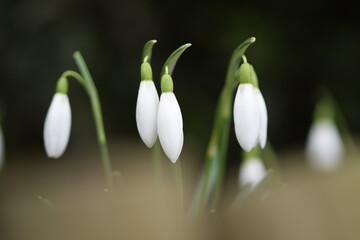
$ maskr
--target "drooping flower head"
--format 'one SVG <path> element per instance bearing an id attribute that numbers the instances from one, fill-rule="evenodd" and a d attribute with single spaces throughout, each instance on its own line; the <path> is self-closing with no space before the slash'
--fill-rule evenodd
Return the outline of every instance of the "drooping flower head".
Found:
<path id="1" fill-rule="evenodd" d="M 141 80 L 138 95 L 136 109 L 136 118 L 137 128 L 141 138 L 147 147 L 151 148 L 156 141 L 157 137 L 157 116 L 159 101 L 159 97 L 156 88 L 152 79 L 152 71 L 150 63 L 145 59 L 141 66 Z"/>
<path id="2" fill-rule="evenodd" d="M 344 153 L 344 145 L 339 131 L 334 120 L 335 116 L 335 112 L 334 108 L 333 103 L 329 98 L 324 98 L 317 104 L 315 112 L 315 118 L 313 123 L 310 129 L 306 145 L 306 154 L 308 161 L 311 168 L 317 171 L 328 172 L 336 170 L 342 162 L 342 158 Z"/>
<path id="3" fill-rule="evenodd" d="M 161 87 L 162 93 L 160 97 L 160 101 L 158 111 L 157 124 L 157 128 L 160 142 L 163 149 L 168 158 L 174 163 L 176 162 L 180 155 L 183 145 L 183 123 L 181 111 L 180 107 L 173 91 L 173 81 L 171 77 L 166 71 L 161 80 Z"/>
<path id="4" fill-rule="evenodd" d="M 240 68 L 240 83 L 237 90 L 234 103 L 234 121 L 236 137 L 241 147 L 248 152 L 258 144 L 263 148 L 265 148 L 267 136 L 267 121 L 268 121 L 266 104 L 262 95 L 258 87 L 258 82 L 256 74 L 252 66 L 245 61 Z"/>
<path id="5" fill-rule="evenodd" d="M 265 178 L 266 174 L 266 170 L 264 165 L 261 159 L 257 158 L 248 158 L 250 159 L 245 159 L 240 168 L 239 179 L 239 183 L 241 187 L 243 187 L 247 185 L 253 188 Z"/>
<path id="6" fill-rule="evenodd" d="M 44 125 L 44 131 L 43 133 L 45 149 L 48 157 L 53 158 L 59 158 L 64 152 L 67 146 L 69 139 L 71 127 L 71 110 L 67 93 L 68 87 L 66 77 L 59 80 L 57 87 L 57 91 L 53 97 L 53 98 L 47 113 Z"/>
<path id="7" fill-rule="evenodd" d="M 266 169 L 262 160 L 261 159 L 261 151 L 259 147 L 255 147 L 249 152 L 244 151 L 243 154 L 243 160 L 241 165 L 240 168 L 238 182 L 239 180 L 239 186 L 242 187 L 248 186 L 251 189 L 255 188 L 257 184 L 258 184 L 266 177 L 267 173 Z"/>

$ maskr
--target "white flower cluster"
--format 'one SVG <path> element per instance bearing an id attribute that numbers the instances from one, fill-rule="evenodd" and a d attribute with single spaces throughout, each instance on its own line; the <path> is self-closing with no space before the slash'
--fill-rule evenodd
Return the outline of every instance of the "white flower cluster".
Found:
<path id="1" fill-rule="evenodd" d="M 162 147 L 165 153 L 170 160 L 175 163 L 179 157 L 183 146 L 183 123 L 181 110 L 175 95 L 172 91 L 163 91 L 160 97 L 160 102 L 159 99 L 158 94 L 153 81 L 151 80 L 144 80 L 140 82 L 136 108 L 136 117 L 137 127 L 141 138 L 147 147 L 151 148 L 154 144 L 158 135 Z"/>

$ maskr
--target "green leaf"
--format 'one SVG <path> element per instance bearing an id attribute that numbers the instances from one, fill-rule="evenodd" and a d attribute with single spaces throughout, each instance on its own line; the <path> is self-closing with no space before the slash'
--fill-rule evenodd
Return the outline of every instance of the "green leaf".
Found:
<path id="1" fill-rule="evenodd" d="M 150 40 L 144 45 L 143 49 L 142 60 L 143 62 L 146 57 L 147 57 L 147 60 L 146 61 L 150 63 L 152 54 L 152 49 L 154 45 L 157 41 L 158 40 Z"/>
<path id="2" fill-rule="evenodd" d="M 182 54 L 187 48 L 191 46 L 190 42 L 181 46 L 171 54 L 165 62 L 162 68 L 161 73 L 161 78 L 163 76 L 165 72 L 165 68 L 168 67 L 169 74 L 170 76 L 173 72 L 175 67 L 178 60 Z"/>
<path id="3" fill-rule="evenodd" d="M 206 155 L 205 164 L 197 190 L 197 191 L 193 200 L 190 212 L 191 216 L 195 217 L 202 213 L 210 201 L 212 208 L 216 208 L 222 189 L 222 185 L 225 172 L 225 168 L 228 149 L 228 145 L 232 114 L 232 107 L 234 92 L 236 85 L 234 80 L 238 74 L 238 70 L 242 57 L 250 45 L 255 42 L 255 38 L 253 37 L 246 40 L 235 49 L 231 57 L 228 67 L 225 84 L 221 92 L 218 102 L 211 135 Z"/>

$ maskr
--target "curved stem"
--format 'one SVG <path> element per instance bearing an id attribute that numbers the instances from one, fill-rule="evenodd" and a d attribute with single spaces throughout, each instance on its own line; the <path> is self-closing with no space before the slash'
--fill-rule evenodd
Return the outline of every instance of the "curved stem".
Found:
<path id="1" fill-rule="evenodd" d="M 206 154 L 204 169 L 192 204 L 190 214 L 195 217 L 202 213 L 206 208 L 207 204 L 211 199 L 211 208 L 216 208 L 220 196 L 225 168 L 231 122 L 232 110 L 232 103 L 234 90 L 237 86 L 236 82 L 239 66 L 243 56 L 250 45 L 255 42 L 255 38 L 253 37 L 246 40 L 235 49 L 231 57 L 228 67 L 225 79 L 225 83 L 220 95 L 217 106 L 211 135 Z"/>
<path id="2" fill-rule="evenodd" d="M 61 77 L 65 77 L 66 78 L 71 77 L 77 80 L 82 86 L 86 88 L 85 84 L 85 80 L 84 79 L 80 74 L 75 71 L 71 70 L 68 70 L 63 73 Z"/>
<path id="3" fill-rule="evenodd" d="M 108 188 L 111 189 L 113 188 L 113 181 L 111 163 L 107 143 L 104 127 L 100 102 L 97 90 L 89 71 L 87 66 L 79 51 L 74 53 L 74 58 L 82 76 L 82 77 L 77 74 L 71 71 L 67 73 L 79 80 L 84 87 L 89 97 L 91 104 L 93 115 L 95 122 L 98 141 L 101 154 L 104 171 Z"/>

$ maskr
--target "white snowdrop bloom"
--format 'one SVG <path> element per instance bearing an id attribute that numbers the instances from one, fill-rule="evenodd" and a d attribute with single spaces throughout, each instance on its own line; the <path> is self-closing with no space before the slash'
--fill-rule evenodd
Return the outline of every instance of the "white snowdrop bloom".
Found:
<path id="1" fill-rule="evenodd" d="M 160 101 L 158 111 L 157 124 L 157 128 L 160 142 L 163 149 L 168 158 L 174 163 L 176 162 L 181 152 L 183 145 L 183 123 L 181 111 L 177 100 L 173 92 L 164 92 L 161 94 Z"/>
<path id="2" fill-rule="evenodd" d="M 343 143 L 339 132 L 336 126 L 333 121 L 326 119 L 322 119 L 316 121 L 311 127 L 308 137 L 306 147 L 306 153 L 308 161 L 310 165 L 314 170 L 327 172 L 335 170 L 341 163 L 343 155 L 344 149 Z"/>
<path id="3" fill-rule="evenodd" d="M 159 99 L 157 91 L 153 81 L 149 80 L 141 81 L 139 89 L 138 94 L 136 109 L 136 116 L 137 128 L 141 138 L 147 147 L 151 148 L 156 141 L 157 137 L 157 116 L 159 101 Z"/>
<path id="4" fill-rule="evenodd" d="M 69 139 L 71 127 L 71 110 L 67 94 L 60 93 L 56 93 L 53 97 L 52 101 L 48 110 L 44 126 L 44 143 L 46 152 L 48 157 L 53 158 L 57 158 L 61 156 L 65 150 Z"/>
<path id="5" fill-rule="evenodd" d="M 245 160 L 241 166 L 240 168 L 239 179 L 239 185 L 242 187 L 246 185 L 248 185 L 252 188 L 253 188 L 264 179 L 267 173 L 263 163 L 261 159 L 257 158 L 253 157 L 255 158 L 250 158 Z"/>
<path id="6" fill-rule="evenodd" d="M 264 148 L 266 144 L 267 136 L 267 127 L 268 121 L 267 110 L 265 102 L 261 92 L 259 89 L 255 89 L 257 97 L 259 110 L 260 118 L 259 140 L 259 145 L 260 143 L 261 148 Z"/>
<path id="7" fill-rule="evenodd" d="M 4 138 L 1 126 L 0 127 L 0 171 L 1 169 L 1 168 L 4 162 L 5 154 Z"/>
<path id="8" fill-rule="evenodd" d="M 238 142 L 245 151 L 249 152 L 252 148 L 256 146 L 259 140 L 260 124 L 260 113 L 258 96 L 252 84 L 240 84 L 237 90 L 235 98 L 234 107 L 234 119 L 235 131 Z"/>

